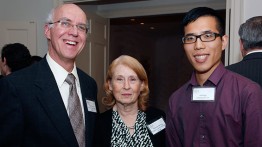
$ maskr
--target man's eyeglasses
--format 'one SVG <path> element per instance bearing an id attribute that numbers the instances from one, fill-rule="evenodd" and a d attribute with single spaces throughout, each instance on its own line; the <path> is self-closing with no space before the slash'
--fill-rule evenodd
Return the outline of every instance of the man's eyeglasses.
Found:
<path id="1" fill-rule="evenodd" d="M 201 41 L 204 42 L 209 42 L 213 41 L 218 37 L 219 37 L 223 36 L 217 33 L 211 32 L 206 32 L 206 33 L 199 35 L 188 35 L 182 38 L 182 42 L 185 44 L 189 44 L 194 43 L 196 42 L 199 37 Z"/>
<path id="2" fill-rule="evenodd" d="M 75 26 L 76 26 L 77 30 L 81 32 L 87 33 L 88 31 L 88 29 L 86 25 L 84 24 L 77 24 L 75 25 L 70 22 L 71 21 L 65 20 L 59 20 L 55 22 L 51 22 L 47 24 L 52 24 L 59 23 L 61 26 L 62 27 L 66 29 L 70 29 Z"/>

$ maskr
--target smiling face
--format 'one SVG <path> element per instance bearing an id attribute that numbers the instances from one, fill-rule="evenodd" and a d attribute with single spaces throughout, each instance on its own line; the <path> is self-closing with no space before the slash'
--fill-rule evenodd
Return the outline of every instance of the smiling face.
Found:
<path id="1" fill-rule="evenodd" d="M 55 23 L 50 26 L 46 25 L 45 28 L 45 34 L 48 40 L 49 52 L 50 55 L 52 59 L 53 59 L 59 64 L 65 68 L 65 66 L 69 63 L 73 64 L 77 55 L 81 52 L 85 45 L 87 34 L 84 32 L 79 31 L 75 25 L 84 24 L 87 22 L 85 13 L 77 6 L 73 4 L 65 4 L 60 7 L 56 9 L 55 9 L 53 17 L 53 22 L 56 22 L 61 20 L 65 20 L 71 23 L 74 26 L 67 28 L 63 27 L 61 23 Z"/>
<path id="2" fill-rule="evenodd" d="M 113 93 L 114 96 L 116 100 L 116 104 L 119 105 L 119 104 L 122 105 L 128 106 L 132 105 L 136 107 L 138 106 L 138 97 L 143 89 L 143 87 L 144 83 L 140 80 L 135 72 L 130 68 L 124 65 L 120 64 L 115 67 L 113 75 L 112 80 L 108 81 L 109 83 L 109 88 Z"/>
<path id="3" fill-rule="evenodd" d="M 222 51 L 226 48 L 228 37 L 225 35 L 221 37 L 217 37 L 214 41 L 208 42 L 202 42 L 199 37 L 196 42 L 191 44 L 184 44 L 184 49 L 186 53 L 187 57 L 194 68 L 196 72 L 197 76 L 201 75 L 205 76 L 201 78 L 207 79 L 221 62 L 221 59 Z M 185 36 L 189 34 L 195 35 L 199 35 L 204 33 L 206 32 L 210 32 L 219 33 L 218 29 L 217 28 L 217 23 L 215 18 L 210 16 L 204 16 L 200 17 L 196 20 L 190 23 L 184 28 Z"/>

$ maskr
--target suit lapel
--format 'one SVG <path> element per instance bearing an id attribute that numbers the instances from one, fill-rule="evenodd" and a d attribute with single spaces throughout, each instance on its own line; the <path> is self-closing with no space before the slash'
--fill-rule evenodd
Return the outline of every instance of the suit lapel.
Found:
<path id="1" fill-rule="evenodd" d="M 58 132 L 59 132 L 64 139 L 66 143 L 69 146 L 78 146 L 77 143 L 69 118 L 60 93 L 58 88 L 54 77 L 47 63 L 46 59 L 39 64 L 38 72 L 35 73 L 39 74 L 36 76 L 35 85 L 37 90 L 36 93 L 37 93 L 39 97 L 38 98 L 50 119 L 53 123 Z"/>
<path id="2" fill-rule="evenodd" d="M 97 115 L 97 111 L 96 113 L 94 112 L 88 111 L 87 104 L 86 100 L 87 100 L 94 101 L 97 109 L 98 109 L 97 101 L 96 103 L 95 101 L 96 97 L 91 97 L 94 95 L 91 93 L 96 93 L 96 92 L 92 84 L 93 83 L 88 83 L 91 82 L 84 77 L 87 75 L 83 75 L 83 73 L 82 72 L 78 70 L 77 73 L 78 71 L 79 80 L 81 89 L 83 104 L 84 108 L 85 120 L 86 138 L 86 146 L 92 146 L 93 133 L 92 133 L 94 128 L 95 116 Z"/>
<path id="3" fill-rule="evenodd" d="M 79 80 L 81 89 L 82 99 L 83 104 L 84 108 L 85 122 L 85 128 L 86 132 L 85 130 L 86 134 L 85 132 L 86 141 L 86 146 L 90 146 L 88 145 L 87 145 L 90 141 L 89 140 L 89 135 L 91 135 L 87 133 L 91 131 L 87 130 L 90 129 L 90 120 L 89 116 L 90 118 L 89 113 L 87 107 L 86 100 L 88 96 L 88 90 L 87 90 L 88 88 L 86 84 L 84 83 L 86 83 L 81 75 L 81 73 L 80 75 L 78 71 Z"/>

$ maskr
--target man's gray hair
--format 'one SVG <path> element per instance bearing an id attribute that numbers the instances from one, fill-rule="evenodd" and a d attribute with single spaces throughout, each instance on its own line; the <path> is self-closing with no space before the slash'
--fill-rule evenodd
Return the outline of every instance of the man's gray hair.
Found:
<path id="1" fill-rule="evenodd" d="M 258 16 L 248 19 L 245 23 L 241 24 L 241 25 L 238 32 L 241 40 L 242 41 L 244 50 L 249 51 L 247 50 L 258 49 L 258 48 L 262 49 L 262 16 Z"/>
<path id="2" fill-rule="evenodd" d="M 46 19 L 46 23 L 49 27 L 49 28 L 53 27 L 53 24 L 49 24 L 53 22 L 54 14 L 55 9 L 53 8 L 49 13 Z"/>

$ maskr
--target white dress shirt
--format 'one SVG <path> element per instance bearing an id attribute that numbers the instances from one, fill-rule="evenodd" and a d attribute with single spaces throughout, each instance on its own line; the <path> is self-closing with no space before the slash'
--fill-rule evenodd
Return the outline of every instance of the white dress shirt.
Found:
<path id="1" fill-rule="evenodd" d="M 69 73 L 61 66 L 57 63 L 50 57 L 49 53 L 48 52 L 46 56 L 47 62 L 54 76 L 63 101 L 68 114 L 69 114 L 68 106 L 69 90 L 69 85 L 65 80 Z M 85 118 L 84 115 L 83 101 L 82 98 L 81 89 L 79 79 L 76 68 L 76 66 L 74 63 L 74 67 L 71 73 L 75 76 L 76 82 L 77 93 L 80 100 L 82 110 L 83 114 L 83 118 Z"/>

